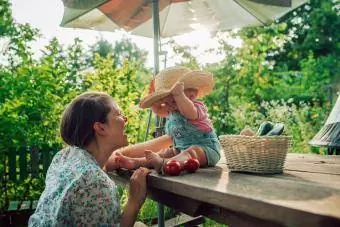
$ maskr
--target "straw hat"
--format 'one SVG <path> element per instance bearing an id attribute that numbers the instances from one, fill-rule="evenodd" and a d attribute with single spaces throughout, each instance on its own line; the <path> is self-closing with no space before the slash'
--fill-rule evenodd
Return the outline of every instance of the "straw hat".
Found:
<path id="1" fill-rule="evenodd" d="M 213 87 L 213 76 L 211 73 L 202 71 L 193 71 L 185 67 L 170 67 L 163 70 L 156 75 L 154 81 L 152 81 L 148 96 L 144 97 L 140 102 L 140 108 L 147 108 L 151 106 L 156 102 L 161 99 L 171 94 L 170 90 L 173 85 L 178 81 L 184 83 L 184 89 L 193 88 L 198 89 L 198 98 L 203 97 L 211 92 Z"/>

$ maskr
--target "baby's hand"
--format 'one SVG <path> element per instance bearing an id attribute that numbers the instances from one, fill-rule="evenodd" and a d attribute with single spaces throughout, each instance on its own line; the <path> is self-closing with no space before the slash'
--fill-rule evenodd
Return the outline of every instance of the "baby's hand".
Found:
<path id="1" fill-rule="evenodd" d="M 171 94 L 174 96 L 178 96 L 184 93 L 184 83 L 182 82 L 177 82 L 172 86 L 171 90 Z"/>
<path id="2" fill-rule="evenodd" d="M 167 109 L 164 103 L 160 101 L 159 101 L 155 103 L 151 106 L 152 111 L 156 114 L 161 117 L 167 117 L 168 113 Z"/>

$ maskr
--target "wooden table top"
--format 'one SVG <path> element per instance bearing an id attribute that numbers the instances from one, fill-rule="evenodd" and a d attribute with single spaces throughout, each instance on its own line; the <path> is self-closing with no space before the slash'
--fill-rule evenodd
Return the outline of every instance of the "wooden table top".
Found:
<path id="1" fill-rule="evenodd" d="M 206 213 L 208 209 L 222 209 L 240 217 L 248 216 L 258 220 L 263 220 L 279 226 L 340 226 L 340 156 L 326 156 L 307 154 L 287 154 L 284 174 L 264 175 L 229 172 L 225 163 L 221 162 L 214 168 L 203 168 L 192 174 L 183 174 L 175 177 L 158 175 L 154 170 L 148 177 L 148 189 L 155 199 L 170 206 L 178 198 L 179 202 L 186 200 L 186 205 L 173 205 L 178 209 L 182 209 L 191 215 Z M 128 171 L 118 171 L 112 173 L 113 178 L 119 181 L 128 179 Z M 216 220 L 223 221 L 234 218 L 220 211 Z M 190 207 L 187 203 L 198 203 Z M 198 212 L 190 214 L 191 209 Z M 158 191 L 162 194 L 157 196 Z"/>

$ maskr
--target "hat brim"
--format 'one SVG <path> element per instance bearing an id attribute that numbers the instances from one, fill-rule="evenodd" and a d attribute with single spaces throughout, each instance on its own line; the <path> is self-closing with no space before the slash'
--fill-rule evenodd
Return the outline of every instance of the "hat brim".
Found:
<path id="1" fill-rule="evenodd" d="M 165 90 L 161 91 L 156 91 L 149 95 L 143 98 L 140 102 L 139 106 L 144 109 L 150 107 L 158 101 L 166 97 L 171 94 L 170 90 Z"/>
<path id="2" fill-rule="evenodd" d="M 198 90 L 198 98 L 202 98 L 203 97 L 211 92 L 214 86 L 213 80 L 213 76 L 211 73 L 202 71 L 193 71 L 183 75 L 183 76 L 179 81 L 184 83 L 184 88 L 186 89 L 190 88 L 194 88 Z"/>
<path id="3" fill-rule="evenodd" d="M 179 80 L 179 82 L 183 82 L 184 84 L 184 89 L 193 88 L 198 90 L 197 98 L 201 98 L 203 97 L 211 92 L 214 86 L 213 81 L 213 76 L 211 73 L 202 71 L 191 71 L 182 76 Z M 144 109 L 150 107 L 158 101 L 166 97 L 171 94 L 170 90 L 171 89 L 167 90 L 156 91 L 149 95 L 143 98 L 140 102 L 139 106 Z"/>

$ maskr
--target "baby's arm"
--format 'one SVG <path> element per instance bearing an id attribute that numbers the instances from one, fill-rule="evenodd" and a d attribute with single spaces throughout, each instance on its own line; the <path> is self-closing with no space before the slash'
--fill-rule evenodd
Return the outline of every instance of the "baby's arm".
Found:
<path id="1" fill-rule="evenodd" d="M 180 82 L 178 82 L 172 87 L 171 92 L 176 102 L 178 109 L 182 115 L 188 119 L 193 120 L 197 119 L 198 117 L 197 109 L 196 108 L 193 102 L 185 95 L 184 90 L 184 83 Z"/>

